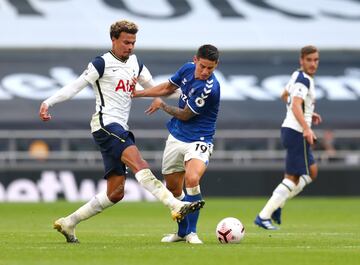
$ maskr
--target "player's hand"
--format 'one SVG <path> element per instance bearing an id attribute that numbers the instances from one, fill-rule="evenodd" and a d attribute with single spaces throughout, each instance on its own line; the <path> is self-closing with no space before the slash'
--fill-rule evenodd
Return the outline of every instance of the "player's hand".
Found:
<path id="1" fill-rule="evenodd" d="M 43 121 L 47 121 L 51 120 L 51 116 L 48 112 L 49 106 L 45 103 L 43 102 L 40 107 L 39 114 L 40 119 Z"/>
<path id="2" fill-rule="evenodd" d="M 136 90 L 137 78 L 134 76 L 130 82 L 131 93 L 131 97 L 137 97 L 136 94 L 138 93 L 136 93 L 137 91 Z"/>
<path id="3" fill-rule="evenodd" d="M 312 116 L 312 123 L 315 125 L 317 125 L 321 123 L 322 121 L 322 120 L 321 116 L 317 113 L 314 112 Z"/>
<path id="4" fill-rule="evenodd" d="M 311 128 L 308 128 L 304 130 L 303 135 L 303 136 L 310 145 L 313 145 L 314 143 L 317 139 L 316 135 L 315 134 L 312 130 Z"/>
<path id="5" fill-rule="evenodd" d="M 155 112 L 159 109 L 160 109 L 161 105 L 163 102 L 163 100 L 161 98 L 157 97 L 156 99 L 155 97 L 151 104 L 148 108 L 149 109 L 145 110 L 145 113 L 149 115 L 154 113 Z"/>

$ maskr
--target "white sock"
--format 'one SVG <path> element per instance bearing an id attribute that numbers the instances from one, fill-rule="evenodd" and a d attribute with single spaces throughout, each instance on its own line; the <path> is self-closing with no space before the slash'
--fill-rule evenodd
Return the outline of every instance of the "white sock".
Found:
<path id="1" fill-rule="evenodd" d="M 298 184 L 296 185 L 294 189 L 290 194 L 289 198 L 293 198 L 294 197 L 302 191 L 305 186 L 310 184 L 312 181 L 311 177 L 308 175 L 303 175 L 301 176 L 300 176 Z"/>
<path id="2" fill-rule="evenodd" d="M 275 189 L 272 196 L 268 201 L 265 206 L 259 214 L 260 218 L 265 219 L 270 219 L 271 216 L 273 212 L 283 204 L 287 199 L 295 187 L 295 183 L 290 180 L 285 178 Z"/>
<path id="3" fill-rule="evenodd" d="M 182 201 L 184 199 L 185 195 L 184 191 L 182 191 L 181 195 L 177 197 L 174 197 L 180 201 Z"/>
<path id="4" fill-rule="evenodd" d="M 110 201 L 106 193 L 106 191 L 105 191 L 96 195 L 88 202 L 82 206 L 77 210 L 73 213 L 66 217 L 66 221 L 69 225 L 74 226 L 78 224 L 78 223 L 91 217 L 101 212 L 105 209 L 113 205 L 114 205 L 114 203 Z"/>
<path id="5" fill-rule="evenodd" d="M 144 188 L 150 192 L 159 200 L 165 205 L 169 207 L 172 210 L 176 210 L 180 209 L 183 205 L 183 202 L 180 201 L 176 199 L 170 191 L 164 186 L 162 182 L 157 179 L 153 174 L 150 169 L 145 169 L 138 171 L 135 175 L 135 176 L 138 181 Z"/>
<path id="6" fill-rule="evenodd" d="M 298 183 L 290 194 L 288 198 L 289 199 L 293 198 L 294 197 L 302 191 L 305 186 L 310 184 L 312 181 L 311 177 L 308 175 L 302 175 L 301 177 L 300 175 L 299 181 Z M 282 205 L 279 206 L 282 208 L 283 208 L 285 204 L 286 201 L 284 201 Z"/>
<path id="7" fill-rule="evenodd" d="M 201 185 L 198 185 L 192 188 L 186 188 L 187 194 L 191 196 L 197 195 L 201 193 L 200 186 Z"/>

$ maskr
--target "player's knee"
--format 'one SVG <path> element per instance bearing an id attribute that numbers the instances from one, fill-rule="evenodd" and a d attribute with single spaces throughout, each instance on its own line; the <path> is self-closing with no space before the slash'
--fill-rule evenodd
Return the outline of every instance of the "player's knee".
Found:
<path id="1" fill-rule="evenodd" d="M 115 193 L 117 194 L 112 194 L 109 196 L 109 200 L 114 203 L 116 203 L 122 200 L 124 196 L 124 193 Z"/>
<path id="2" fill-rule="evenodd" d="M 149 169 L 149 165 L 148 164 L 145 160 L 141 159 L 142 160 L 138 160 L 137 162 L 130 166 L 131 165 L 127 165 L 130 167 L 134 174 L 135 174 L 140 171 L 144 169 Z"/>
<path id="3" fill-rule="evenodd" d="M 120 201 L 124 198 L 124 189 L 117 189 L 107 194 L 109 199 L 111 202 L 116 203 Z"/>
<path id="4" fill-rule="evenodd" d="M 316 165 L 312 165 L 310 168 L 310 176 L 312 180 L 312 181 L 316 180 L 316 179 L 318 175 L 318 169 Z"/>

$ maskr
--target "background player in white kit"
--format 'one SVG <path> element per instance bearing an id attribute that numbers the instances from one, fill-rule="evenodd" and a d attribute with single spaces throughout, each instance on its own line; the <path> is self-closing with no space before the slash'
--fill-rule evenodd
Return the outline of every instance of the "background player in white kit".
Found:
<path id="1" fill-rule="evenodd" d="M 124 195 L 124 188 L 126 176 L 126 166 L 130 168 L 141 185 L 149 191 L 158 199 L 171 209 L 173 219 L 180 221 L 188 214 L 202 207 L 204 202 L 199 200 L 192 203 L 185 203 L 175 198 L 169 190 L 152 174 L 146 161 L 142 159 L 140 152 L 134 143 L 134 135 L 130 132 L 127 124 L 131 105 L 131 93 L 134 89 L 133 81 L 136 77 L 138 83 L 145 88 L 152 87 L 154 83 L 151 75 L 147 68 L 137 60 L 136 55 L 131 55 L 136 41 L 137 25 L 131 22 L 124 20 L 113 23 L 110 28 L 110 35 L 112 42 L 112 49 L 103 55 L 95 58 L 81 76 L 71 83 L 61 89 L 41 104 L 39 112 L 41 120 L 46 121 L 52 119 L 47 109 L 53 105 L 71 98 L 90 83 L 93 87 L 96 98 L 96 111 L 91 120 L 91 131 L 95 141 L 100 148 L 103 158 L 105 170 L 104 176 L 107 180 L 107 190 L 96 195 L 90 201 L 68 216 L 55 221 L 54 227 L 66 237 L 68 243 L 78 243 L 75 233 L 75 227 L 79 222 L 89 218 L 120 201 Z"/>
<path id="2" fill-rule="evenodd" d="M 166 181 L 167 188 L 179 199 L 184 201 L 193 202 L 202 199 L 200 187 L 200 181 L 207 168 L 213 147 L 213 138 L 215 133 L 216 123 L 220 101 L 220 85 L 213 72 L 217 68 L 219 57 L 219 52 L 215 46 L 207 44 L 200 46 L 192 61 L 185 64 L 166 82 L 155 87 L 140 91 L 134 91 L 134 96 L 150 97 L 153 96 L 164 96 L 172 94 L 179 89 L 181 92 L 178 103 L 178 107 L 168 105 L 159 98 L 155 99 L 150 107 L 146 112 L 150 114 L 159 109 L 160 109 L 173 116 L 167 125 L 170 134 L 166 142 L 166 146 L 164 151 L 162 167 L 162 172 Z M 186 241 L 192 244 L 200 244 L 202 243 L 197 234 L 197 224 L 199 216 L 199 211 L 190 214 L 178 223 L 178 229 L 177 233 L 167 235 L 160 241 L 168 243 L 182 241 Z M 186 195 L 183 190 L 185 180 Z"/>
<path id="3" fill-rule="evenodd" d="M 286 200 L 292 198 L 302 191 L 305 186 L 309 184 L 317 177 L 318 169 L 312 154 L 310 147 L 316 140 L 316 136 L 311 127 L 312 122 L 316 125 L 322 121 L 320 115 L 314 112 L 315 104 L 315 89 L 313 77 L 318 69 L 319 59 L 319 53 L 317 48 L 313 46 L 306 46 L 301 49 L 300 56 L 300 69 L 294 72 L 281 97 L 283 100 L 287 101 L 287 113 L 281 129 L 281 137 L 283 145 L 286 149 L 286 166 L 284 179 L 275 189 L 272 196 L 256 218 L 254 223 L 260 227 L 270 230 L 274 230 L 279 229 L 271 223 L 273 219 L 277 224 L 281 224 L 281 211 L 285 204 Z"/>

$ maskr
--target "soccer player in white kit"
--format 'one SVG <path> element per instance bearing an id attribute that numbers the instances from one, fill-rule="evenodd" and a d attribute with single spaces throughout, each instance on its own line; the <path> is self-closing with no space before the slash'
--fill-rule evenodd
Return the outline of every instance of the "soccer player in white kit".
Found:
<path id="1" fill-rule="evenodd" d="M 315 89 L 313 77 L 318 69 L 319 59 L 319 53 L 316 47 L 310 45 L 302 48 L 300 55 L 300 64 L 301 68 L 293 73 L 281 97 L 281 98 L 287 102 L 287 113 L 282 125 L 281 132 L 282 145 L 286 148 L 286 166 L 284 178 L 280 184 L 274 190 L 272 196 L 253 222 L 258 226 L 268 230 L 275 230 L 279 228 L 273 225 L 272 220 L 280 225 L 281 223 L 281 213 L 287 199 L 292 198 L 302 191 L 304 187 L 312 182 L 317 177 L 318 171 L 310 146 L 316 141 L 316 136 L 311 127 L 312 123 L 316 125 L 322 121 L 321 116 L 314 112 L 315 104 Z"/>
<path id="2" fill-rule="evenodd" d="M 79 242 L 75 234 L 75 227 L 78 223 L 95 215 L 118 202 L 123 198 L 126 175 L 126 166 L 134 173 L 136 178 L 143 187 L 149 191 L 164 204 L 170 208 L 173 219 L 179 222 L 188 214 L 202 208 L 204 201 L 200 200 L 190 203 L 185 203 L 175 198 L 169 190 L 152 174 L 147 163 L 142 157 L 134 142 L 134 135 L 130 132 L 127 124 L 131 105 L 131 94 L 137 82 L 146 89 L 154 85 L 151 75 L 146 66 L 142 64 L 132 52 L 136 41 L 137 25 L 132 22 L 122 20 L 110 25 L 110 35 L 112 42 L 112 49 L 103 55 L 95 58 L 88 66 L 86 70 L 74 81 L 61 89 L 41 104 L 39 112 L 40 119 L 44 121 L 50 120 L 51 116 L 48 111 L 50 107 L 57 103 L 70 99 L 89 84 L 93 87 L 96 98 L 96 111 L 91 120 L 91 131 L 94 139 L 99 147 L 103 157 L 105 172 L 104 178 L 107 179 L 107 190 L 96 195 L 87 203 L 71 214 L 55 221 L 54 228 L 63 234 L 69 243 L 75 243 Z"/>

